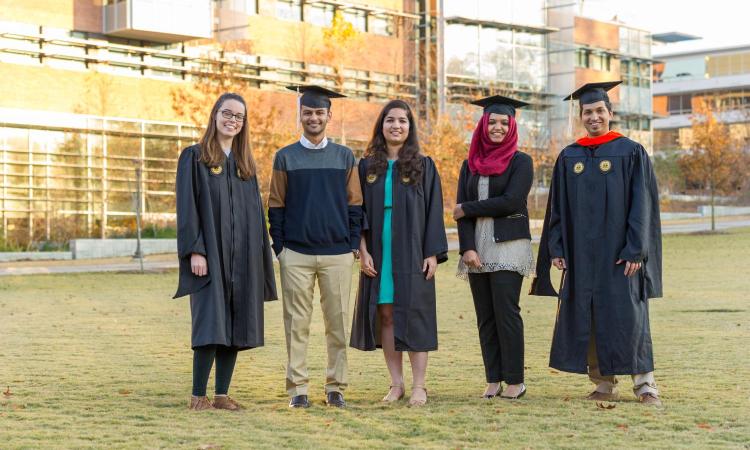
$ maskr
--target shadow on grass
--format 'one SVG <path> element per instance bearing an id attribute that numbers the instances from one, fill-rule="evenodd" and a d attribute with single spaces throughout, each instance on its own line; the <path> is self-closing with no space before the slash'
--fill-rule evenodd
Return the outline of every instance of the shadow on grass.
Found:
<path id="1" fill-rule="evenodd" d="M 739 309 L 705 309 L 701 310 L 681 310 L 675 311 L 682 313 L 733 313 L 744 312 L 747 310 Z"/>

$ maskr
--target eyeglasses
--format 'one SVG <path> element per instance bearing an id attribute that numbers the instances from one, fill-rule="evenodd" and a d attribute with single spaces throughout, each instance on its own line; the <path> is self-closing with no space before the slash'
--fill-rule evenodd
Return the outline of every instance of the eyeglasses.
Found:
<path id="1" fill-rule="evenodd" d="M 242 123 L 244 120 L 245 115 L 238 113 L 239 114 L 234 114 L 229 110 L 222 110 L 221 113 L 222 117 L 226 119 L 230 119 L 234 118 L 237 122 Z"/>

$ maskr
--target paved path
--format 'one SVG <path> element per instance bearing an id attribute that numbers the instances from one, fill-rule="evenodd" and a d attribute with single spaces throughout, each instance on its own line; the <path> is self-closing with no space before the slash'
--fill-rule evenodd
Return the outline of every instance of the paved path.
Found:
<path id="1" fill-rule="evenodd" d="M 53 274 L 99 272 L 140 272 L 140 264 L 138 260 L 129 257 L 119 258 L 98 259 L 90 260 L 44 261 L 29 261 L 0 263 L 0 276 L 26 275 L 37 274 Z M 168 253 L 167 255 L 151 255 L 144 258 L 144 270 L 148 272 L 157 272 L 178 268 L 176 256 Z M 710 230 L 710 221 L 698 223 L 694 222 L 686 223 L 663 223 L 663 233 L 668 234 L 690 233 Z M 717 229 L 722 230 L 740 227 L 750 227 L 750 219 L 745 218 L 734 220 L 728 220 L 717 221 Z M 448 234 L 449 242 L 449 250 L 458 250 L 458 241 L 454 230 Z M 534 235 L 531 239 L 535 242 L 539 242 L 539 235 Z"/>

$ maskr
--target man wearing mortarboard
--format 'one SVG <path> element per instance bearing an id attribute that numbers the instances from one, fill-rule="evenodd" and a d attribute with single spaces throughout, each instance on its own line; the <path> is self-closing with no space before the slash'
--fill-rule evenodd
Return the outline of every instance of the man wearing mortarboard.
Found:
<path id="1" fill-rule="evenodd" d="M 558 296 L 559 301 L 550 357 L 550 366 L 561 371 L 587 374 L 596 387 L 587 399 L 612 401 L 618 399 L 616 375 L 632 375 L 634 393 L 642 404 L 661 405 L 653 373 L 654 368 L 649 320 L 649 299 L 662 297 L 661 268 L 661 239 L 658 190 L 651 162 L 643 146 L 609 129 L 613 117 L 612 106 L 607 92 L 621 81 L 586 84 L 564 100 L 579 100 L 579 115 L 587 135 L 562 150 L 555 163 L 537 261 L 536 278 L 532 284 L 531 295 Z M 559 297 L 550 280 L 550 265 L 563 271 Z"/>
<path id="2" fill-rule="evenodd" d="M 343 392 L 347 385 L 346 339 L 352 266 L 359 250 L 362 208 L 362 197 L 355 157 L 349 148 L 330 141 L 326 136 L 326 127 L 331 118 L 331 99 L 345 96 L 318 86 L 292 86 L 288 88 L 300 93 L 298 112 L 303 131 L 300 140 L 279 150 L 275 155 L 269 197 L 269 220 L 272 245 L 280 264 L 283 314 L 288 358 L 285 386 L 290 397 L 290 408 L 309 407 L 308 394 L 309 377 L 306 358 L 313 303 L 314 284 L 317 277 L 324 320 L 328 356 L 325 389 L 327 405 L 337 407 L 345 407 Z"/>

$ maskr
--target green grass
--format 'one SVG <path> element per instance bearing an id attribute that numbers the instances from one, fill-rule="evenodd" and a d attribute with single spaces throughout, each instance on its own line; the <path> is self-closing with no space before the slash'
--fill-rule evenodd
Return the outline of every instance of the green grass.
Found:
<path id="1" fill-rule="evenodd" d="M 221 411 L 197 413 L 186 410 L 191 381 L 190 325 L 187 299 L 171 300 L 177 274 L 96 274 L 0 278 L 0 387 L 13 395 L 0 395 L 0 448 L 112 448 L 196 448 L 210 444 L 224 448 L 313 447 L 525 448 L 682 447 L 749 448 L 750 436 L 750 352 L 750 273 L 747 263 L 750 229 L 727 234 L 704 236 L 669 236 L 665 238 L 665 298 L 651 302 L 651 313 L 657 378 L 666 407 L 662 410 L 643 408 L 629 395 L 630 379 L 620 381 L 625 400 L 606 410 L 582 398 L 591 388 L 585 376 L 559 373 L 548 368 L 547 361 L 556 304 L 553 299 L 523 296 L 522 302 L 526 331 L 527 396 L 518 402 L 486 401 L 477 398 L 485 385 L 472 304 L 467 284 L 454 277 L 456 254 L 438 272 L 440 350 L 431 355 L 428 377 L 430 404 L 421 409 L 379 404 L 389 385 L 381 353 L 349 351 L 350 381 L 345 412 L 322 406 L 325 356 L 322 319 L 316 307 L 309 359 L 314 405 L 308 410 L 288 410 L 284 384 L 285 354 L 280 301 L 266 306 L 266 347 L 240 353 L 231 394 L 249 409 L 237 414 Z"/>

